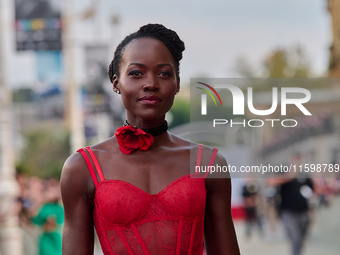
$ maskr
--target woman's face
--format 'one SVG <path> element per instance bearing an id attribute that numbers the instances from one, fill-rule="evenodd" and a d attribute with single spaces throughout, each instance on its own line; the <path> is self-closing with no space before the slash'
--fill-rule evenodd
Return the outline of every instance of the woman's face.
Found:
<path id="1" fill-rule="evenodd" d="M 139 38 L 130 42 L 125 48 L 122 55 L 122 60 L 120 64 L 120 76 L 113 82 L 114 90 L 119 88 L 123 103 L 127 111 L 127 116 L 129 121 L 136 124 L 136 120 L 141 121 L 149 121 L 153 120 L 155 124 L 161 124 L 164 120 L 165 113 L 171 109 L 175 95 L 179 88 L 179 82 L 176 76 L 176 63 L 171 53 L 164 43 L 159 40 L 148 38 Z"/>

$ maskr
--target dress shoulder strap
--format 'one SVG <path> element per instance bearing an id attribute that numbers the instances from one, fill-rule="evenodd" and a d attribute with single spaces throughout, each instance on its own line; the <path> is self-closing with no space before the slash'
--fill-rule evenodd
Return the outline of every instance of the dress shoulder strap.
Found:
<path id="1" fill-rule="evenodd" d="M 208 170 L 204 175 L 203 177 L 206 178 L 208 176 L 209 172 L 210 166 L 212 166 L 217 155 L 218 150 L 217 148 L 213 148 L 213 151 L 210 159 L 208 165 Z M 201 161 L 203 152 L 204 145 L 199 143 L 198 150 L 196 161 L 196 166 L 200 166 L 201 165 Z"/>
<path id="2" fill-rule="evenodd" d="M 196 161 L 196 166 L 200 166 L 201 164 L 201 162 L 203 150 L 204 145 L 203 144 L 199 144 L 198 149 L 198 151 Z"/>
<path id="3" fill-rule="evenodd" d="M 87 165 L 91 175 L 93 181 L 96 187 L 98 187 L 97 186 L 99 182 L 104 180 L 104 176 L 102 172 L 101 168 L 97 159 L 94 153 L 90 147 L 86 147 L 78 150 L 78 151 L 83 157 Z M 96 174 L 96 170 L 98 174 L 100 180 L 98 181 Z M 94 163 L 94 168 L 93 166 Z"/>

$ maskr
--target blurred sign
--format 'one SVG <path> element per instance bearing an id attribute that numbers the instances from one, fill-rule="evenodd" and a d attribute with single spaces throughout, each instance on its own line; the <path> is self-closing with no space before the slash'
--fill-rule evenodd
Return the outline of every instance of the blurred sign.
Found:
<path id="1" fill-rule="evenodd" d="M 86 71 L 88 80 L 92 83 L 98 81 L 98 79 L 101 81 L 108 79 L 107 73 L 108 67 L 108 46 L 106 45 L 87 45 L 86 47 L 85 45 L 86 63 Z M 102 86 L 102 83 L 98 85 Z"/>
<path id="2" fill-rule="evenodd" d="M 16 42 L 16 47 L 17 51 L 34 50 L 61 50 L 62 45 L 61 40 L 61 16 L 60 12 L 61 8 L 61 0 L 15 0 L 15 20 Z"/>
<path id="3" fill-rule="evenodd" d="M 86 63 L 86 70 L 87 78 L 88 82 L 86 88 L 85 105 L 87 112 L 91 113 L 106 112 L 110 112 L 110 98 L 104 89 L 104 85 L 108 80 L 107 70 L 108 70 L 108 45 L 89 45 L 85 47 Z"/>
<path id="4" fill-rule="evenodd" d="M 59 86 L 57 85 L 53 85 L 49 87 L 44 91 L 37 94 L 38 112 L 38 117 L 41 119 L 62 118 L 64 117 L 64 95 Z"/>
<path id="5" fill-rule="evenodd" d="M 62 55 L 60 51 L 37 51 L 36 54 L 36 63 L 37 77 L 40 82 L 49 83 L 47 84 L 55 83 L 60 83 L 62 79 L 63 71 L 62 59 Z"/>

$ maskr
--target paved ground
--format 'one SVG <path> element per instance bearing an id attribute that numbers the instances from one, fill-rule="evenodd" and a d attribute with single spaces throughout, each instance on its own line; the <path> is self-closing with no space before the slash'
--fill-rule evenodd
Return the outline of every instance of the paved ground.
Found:
<path id="1" fill-rule="evenodd" d="M 340 255 L 340 196 L 333 200 L 333 203 L 330 207 L 321 209 L 316 211 L 314 218 L 306 244 L 303 255 Z M 264 238 L 260 238 L 256 231 L 253 232 L 253 236 L 249 240 L 244 237 L 244 222 L 236 222 L 235 225 L 239 243 L 242 255 L 290 255 L 290 249 L 285 239 L 283 230 L 279 223 L 276 233 L 271 233 L 266 227 Z"/>

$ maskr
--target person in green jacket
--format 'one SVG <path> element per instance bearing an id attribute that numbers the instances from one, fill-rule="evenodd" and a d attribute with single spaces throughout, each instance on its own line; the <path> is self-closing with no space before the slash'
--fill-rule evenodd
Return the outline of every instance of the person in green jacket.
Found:
<path id="1" fill-rule="evenodd" d="M 40 209 L 36 215 L 32 219 L 33 224 L 37 225 L 42 227 L 42 233 L 39 240 L 39 255 L 62 255 L 62 228 L 64 220 L 64 211 L 63 207 L 60 203 L 60 188 L 59 183 L 55 180 L 50 180 L 45 194 L 46 198 L 46 203 L 42 205 Z"/>

